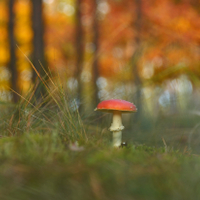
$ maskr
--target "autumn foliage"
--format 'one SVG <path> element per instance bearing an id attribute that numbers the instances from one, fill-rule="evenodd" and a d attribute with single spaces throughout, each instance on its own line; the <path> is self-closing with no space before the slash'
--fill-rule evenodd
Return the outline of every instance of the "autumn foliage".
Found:
<path id="1" fill-rule="evenodd" d="M 99 47 L 97 52 L 99 65 L 98 76 L 117 81 L 134 82 L 133 68 L 134 64 L 131 60 L 136 53 L 137 55 L 137 65 L 138 73 L 143 83 L 150 81 L 155 84 L 161 84 L 163 81 L 179 77 L 182 74 L 186 74 L 193 84 L 198 84 L 200 75 L 200 7 L 198 1 L 192 0 L 149 0 L 147 1 L 141 0 L 141 17 L 139 25 L 140 30 L 139 35 L 140 42 L 138 47 L 136 40 L 138 32 L 136 25 L 138 18 L 136 14 L 139 8 L 135 0 L 100 0 L 95 11 L 94 5 L 91 0 L 81 0 L 81 20 L 83 31 L 84 59 L 82 67 L 82 76 L 83 82 L 90 82 L 92 79 L 92 65 L 94 61 L 93 57 L 95 52 L 93 24 L 94 12 L 97 12 L 98 27 L 99 33 Z M 53 71 L 58 72 L 65 81 L 76 76 L 76 51 L 75 47 L 76 23 L 75 17 L 76 9 L 76 0 L 45 0 L 43 4 L 43 11 L 45 22 L 45 32 L 44 36 L 45 48 L 45 55 L 49 68 Z M 33 47 L 33 36 L 31 16 L 32 12 L 32 1 L 28 0 L 16 0 L 14 8 L 15 16 L 15 30 L 17 65 L 17 70 L 19 74 L 19 78 L 18 83 L 21 90 L 26 91 L 33 84 L 31 80 L 32 72 L 31 66 L 25 55 L 31 60 Z M 9 53 L 8 30 L 7 26 L 9 18 L 8 13 L 8 1 L 0 0 L 0 74 L 1 72 L 0 84 L 1 94 L 9 83 L 11 73 L 8 69 L 9 60 L 11 59 Z"/>

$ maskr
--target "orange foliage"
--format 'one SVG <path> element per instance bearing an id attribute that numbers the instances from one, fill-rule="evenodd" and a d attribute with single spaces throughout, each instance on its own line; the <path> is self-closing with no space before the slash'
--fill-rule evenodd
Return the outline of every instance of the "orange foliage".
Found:
<path id="1" fill-rule="evenodd" d="M 180 1 L 180 3 L 176 3 L 172 0 L 150 0 L 146 1 L 142 0 L 142 19 L 140 39 L 143 50 L 138 62 L 140 71 L 139 73 L 143 79 L 149 79 L 168 68 L 176 66 L 180 63 L 184 63 L 191 70 L 198 69 L 200 56 L 199 50 L 200 36 L 200 14 L 189 1 Z M 135 25 L 137 8 L 133 0 L 121 1 L 123 0 L 108 0 L 98 6 L 99 32 L 99 44 L 100 46 L 98 55 L 100 67 L 99 71 L 101 76 L 110 77 L 114 76 L 119 77 L 122 73 L 125 79 L 131 79 L 132 77 L 127 69 L 131 58 L 136 50 L 135 38 L 136 34 Z M 75 55 L 75 50 L 74 46 L 75 40 L 75 29 L 74 8 L 75 0 L 67 1 L 63 1 L 55 0 L 48 4 L 44 3 L 45 25 L 45 35 L 44 39 L 46 47 L 45 54 L 48 62 L 48 66 L 52 69 L 56 67 L 63 72 L 64 71 L 71 77 L 74 71 Z M 21 51 L 28 56 L 31 56 L 33 35 L 31 18 L 32 10 L 31 1 L 25 0 L 17 0 L 15 6 L 15 12 L 16 16 L 15 23 L 15 30 L 16 42 L 21 50 L 16 50 L 18 62 L 17 61 L 18 71 L 23 74 L 20 79 L 24 82 L 20 86 L 26 89 L 30 83 L 27 81 L 30 76 L 25 73 L 30 70 L 30 66 Z M 93 35 L 92 29 L 94 8 L 90 0 L 83 0 L 81 4 L 82 10 L 82 24 L 84 29 L 85 41 L 85 49 L 88 45 L 92 46 L 89 50 L 85 52 L 85 63 L 91 63 L 93 53 L 94 49 L 92 49 Z M 7 1 L 0 1 L 0 66 L 7 65 L 9 60 L 7 24 L 8 20 Z M 144 73 L 152 73 L 151 77 Z"/>

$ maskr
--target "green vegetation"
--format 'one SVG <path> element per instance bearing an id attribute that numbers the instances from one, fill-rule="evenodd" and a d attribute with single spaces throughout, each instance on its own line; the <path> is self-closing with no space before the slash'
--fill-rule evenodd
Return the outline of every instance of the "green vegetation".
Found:
<path id="1" fill-rule="evenodd" d="M 0 198 L 8 200 L 15 199 L 25 200 L 28 199 L 85 199 L 132 199 L 177 199 L 200 199 L 199 185 L 200 173 L 199 174 L 200 162 L 200 157 L 173 151 L 165 152 L 165 148 L 155 148 L 142 145 L 137 146 L 131 145 L 126 148 L 116 149 L 106 146 L 85 145 L 83 151 L 74 151 L 65 145 L 57 134 L 46 134 L 44 135 L 30 133 L 15 137 L 3 138 L 0 141 Z"/>
<path id="2" fill-rule="evenodd" d="M 48 91 L 48 95 L 44 96 L 41 102 L 36 101 L 30 96 L 21 100 L 17 107 L 11 104 L 1 104 L 1 125 L 0 152 L 0 200 L 33 200 L 37 199 L 44 200 L 61 200 L 66 199 L 78 200 L 82 199 L 89 200 L 101 200 L 113 199 L 120 200 L 124 199 L 151 200 L 169 200 L 200 199 L 199 181 L 200 179 L 200 157 L 185 149 L 184 151 L 170 148 L 163 135 L 163 131 L 160 132 L 163 138 L 162 143 L 158 143 L 155 148 L 150 142 L 147 146 L 139 143 L 139 130 L 134 136 L 136 141 L 123 148 L 113 149 L 110 144 L 110 139 L 111 133 L 103 134 L 103 127 L 95 128 L 101 123 L 97 120 L 94 124 L 88 122 L 85 117 L 83 122 L 77 110 L 76 103 L 72 100 L 66 97 L 61 88 L 56 88 Z M 147 137 L 147 130 L 145 129 L 143 137 Z M 125 133 L 125 137 L 132 138 L 129 136 Z M 177 126 L 181 126 L 180 122 Z M 153 131 L 152 127 L 149 131 Z"/>

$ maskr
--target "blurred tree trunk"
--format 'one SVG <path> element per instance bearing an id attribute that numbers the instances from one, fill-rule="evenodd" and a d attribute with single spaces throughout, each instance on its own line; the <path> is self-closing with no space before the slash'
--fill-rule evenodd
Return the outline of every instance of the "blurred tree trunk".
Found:
<path id="1" fill-rule="evenodd" d="M 39 72 L 40 76 L 43 77 L 46 75 L 39 62 L 41 62 L 45 69 L 47 69 L 47 65 L 44 54 L 44 27 L 42 7 L 42 0 L 33 0 L 32 3 L 32 24 L 34 36 L 33 39 L 33 64 L 38 72 Z M 41 84 L 38 89 L 37 89 L 35 94 L 37 99 L 40 95 L 38 94 L 44 94 L 45 90 L 44 87 L 45 86 Z M 35 83 L 37 76 L 36 72 L 34 70 L 33 75 L 33 82 Z"/>
<path id="2" fill-rule="evenodd" d="M 18 85 L 17 83 L 18 75 L 16 67 L 16 53 L 15 55 L 16 44 L 14 36 L 14 13 L 13 8 L 14 10 L 14 4 L 15 0 L 9 0 L 9 21 L 8 26 L 10 49 L 10 60 L 9 67 L 12 75 L 11 80 L 11 87 L 14 91 L 18 93 L 19 91 Z M 19 96 L 15 93 L 13 91 L 13 100 L 15 103 L 19 100 Z"/>
<path id="3" fill-rule="evenodd" d="M 81 20 L 81 0 L 76 0 L 76 45 L 76 75 L 75 75 L 77 79 L 78 83 L 78 101 L 80 101 L 79 110 L 80 112 L 82 109 L 81 99 L 82 97 L 82 85 L 81 76 L 83 65 L 84 52 L 83 37 L 83 30 Z"/>
<path id="4" fill-rule="evenodd" d="M 135 0 L 136 12 L 136 18 L 134 26 L 135 32 L 136 32 L 135 41 L 136 48 L 134 53 L 132 57 L 133 70 L 134 82 L 134 83 L 136 87 L 135 101 L 134 102 L 136 105 L 138 109 L 138 110 L 135 116 L 136 116 L 137 119 L 140 115 L 142 106 L 141 105 L 142 101 L 141 94 L 141 86 L 142 82 L 140 77 L 139 75 L 139 71 L 138 60 L 140 56 L 141 52 L 141 37 L 142 19 L 142 4 L 141 0 Z"/>
<path id="5" fill-rule="evenodd" d="M 199 12 L 200 12 L 200 5 L 199 0 L 191 0 L 190 4 L 193 5 L 194 8 Z"/>
<path id="6" fill-rule="evenodd" d="M 95 48 L 93 56 L 93 67 L 92 65 L 93 73 L 93 85 L 94 89 L 93 98 L 94 106 L 98 106 L 97 105 L 99 102 L 98 94 L 98 90 L 97 83 L 96 83 L 99 76 L 99 63 L 98 59 L 99 41 L 99 32 L 98 15 L 97 7 L 98 5 L 97 0 L 94 0 L 93 2 L 94 6 L 93 17 L 93 35 L 94 33 L 93 39 L 93 43 Z"/>

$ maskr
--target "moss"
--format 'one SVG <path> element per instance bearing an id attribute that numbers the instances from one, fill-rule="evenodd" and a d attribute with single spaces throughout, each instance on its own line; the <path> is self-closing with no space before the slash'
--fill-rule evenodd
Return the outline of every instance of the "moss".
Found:
<path id="1" fill-rule="evenodd" d="M 196 199 L 200 198 L 200 193 L 196 186 L 198 187 L 200 175 L 199 170 L 200 160 L 198 156 L 171 151 L 166 153 L 162 148 L 151 147 L 143 145 L 135 146 L 129 145 L 128 148 L 114 149 L 108 146 L 102 148 L 89 145 L 85 145 L 85 150 L 79 152 L 71 151 L 63 144 L 58 135 L 24 134 L 26 135 L 11 138 L 7 138 L 0 140 L 0 195 L 1 199 L 52 199 L 136 199 L 150 199 L 154 200 L 159 199 Z"/>

